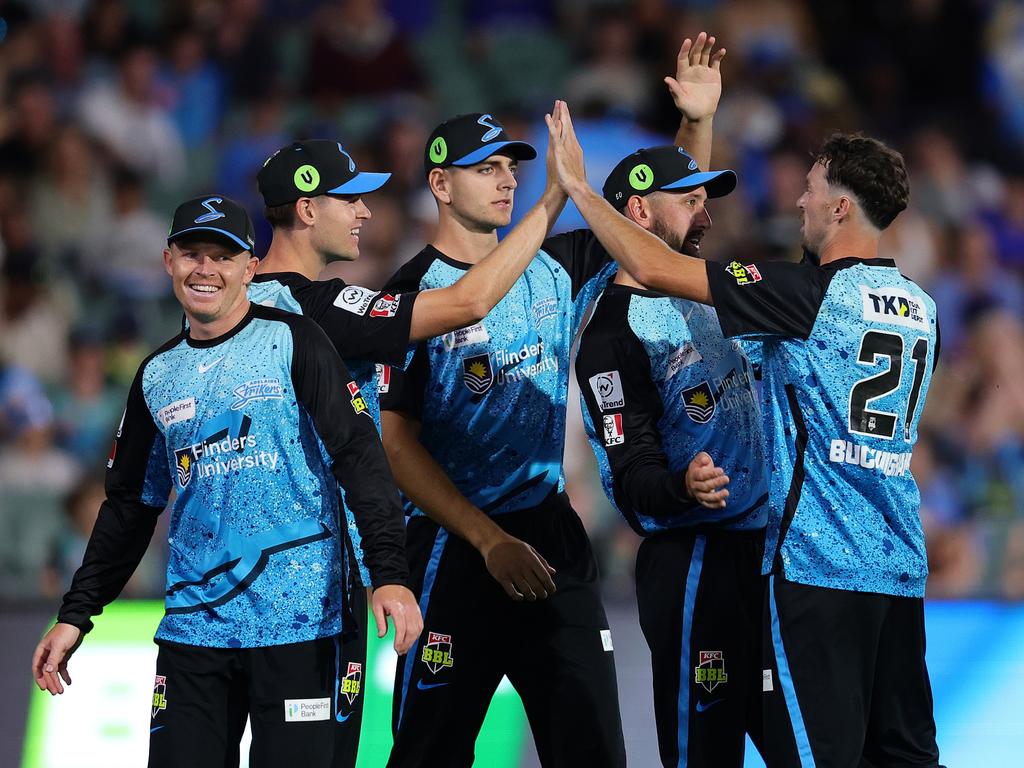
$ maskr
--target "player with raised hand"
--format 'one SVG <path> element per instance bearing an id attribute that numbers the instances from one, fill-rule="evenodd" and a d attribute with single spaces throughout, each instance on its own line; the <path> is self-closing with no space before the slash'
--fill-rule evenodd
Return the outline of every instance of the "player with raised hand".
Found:
<path id="1" fill-rule="evenodd" d="M 906 206 L 910 188 L 902 156 L 875 139 L 837 133 L 822 144 L 807 175 L 807 188 L 796 203 L 803 214 L 802 241 L 809 257 L 801 263 L 736 261 L 724 266 L 682 256 L 617 212 L 589 187 L 567 105 L 560 101 L 547 120 L 560 182 L 609 252 L 641 283 L 654 290 L 715 306 L 725 335 L 763 339 L 763 373 L 771 471 L 771 508 L 763 570 L 770 575 L 765 614 L 765 755 L 769 766 L 938 765 L 930 686 L 924 656 L 923 600 L 927 563 L 919 514 L 920 496 L 909 467 L 919 419 L 938 354 L 938 329 L 933 299 L 877 253 L 880 234 Z"/>
<path id="2" fill-rule="evenodd" d="M 424 291 L 386 292 L 350 285 L 339 279 L 316 280 L 328 262 L 355 260 L 359 255 L 359 232 L 372 218 L 365 197 L 384 186 L 391 174 L 360 171 L 342 144 L 333 140 L 298 141 L 278 150 L 267 161 L 257 176 L 266 216 L 273 228 L 273 240 L 248 291 L 252 301 L 309 316 L 324 329 L 351 372 L 363 403 L 379 428 L 378 388 L 387 389 L 385 366 L 404 367 L 410 344 L 478 321 L 503 297 L 528 264 L 535 249 L 521 247 L 525 238 L 541 239 L 562 208 L 561 191 L 555 186 L 524 219 L 525 224 L 452 284 Z M 366 678 L 366 587 L 373 587 L 363 560 L 359 523 L 346 507 L 347 526 L 346 551 L 346 613 L 351 614 L 342 643 L 342 658 L 336 682 L 338 689 L 336 713 L 339 743 L 335 768 L 354 765 L 360 733 L 363 704 L 362 683 Z M 353 396 L 342 391 L 338 402 L 345 405 Z"/>
<path id="3" fill-rule="evenodd" d="M 659 749 L 663 765 L 742 767 L 746 732 L 760 744 L 762 715 L 760 618 L 764 589 L 761 567 L 768 495 L 768 474 L 760 411 L 751 364 L 738 343 L 724 338 L 713 310 L 693 302 L 647 290 L 622 267 L 602 295 L 582 335 L 575 365 L 583 403 L 585 428 L 596 456 L 605 493 L 635 531 L 644 538 L 637 555 L 636 578 L 640 623 L 651 652 Z M 702 172 L 696 161 L 677 147 L 655 147 L 627 155 L 613 170 L 603 186 L 603 197 L 625 216 L 681 254 L 697 257 L 712 223 L 705 202 L 732 192 L 737 180 L 731 171 Z M 701 35 L 693 47 L 688 39 L 680 51 L 677 78 L 666 78 L 685 121 L 702 124 L 708 135 L 721 88 L 719 69 L 724 52 L 706 55 L 715 40 Z"/>

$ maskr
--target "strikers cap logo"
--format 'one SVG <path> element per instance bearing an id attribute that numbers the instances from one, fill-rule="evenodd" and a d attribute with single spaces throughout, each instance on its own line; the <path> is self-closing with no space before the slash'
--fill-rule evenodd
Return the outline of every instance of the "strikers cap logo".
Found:
<path id="1" fill-rule="evenodd" d="M 649 165 L 642 163 L 633 167 L 627 176 L 631 187 L 638 191 L 643 191 L 649 189 L 654 182 L 654 175 L 653 171 Z"/>
<path id="2" fill-rule="evenodd" d="M 448 150 L 446 142 L 444 138 L 439 136 L 431 143 L 429 151 L 429 157 L 432 162 L 440 164 L 444 162 L 448 154 Z"/>
<path id="3" fill-rule="evenodd" d="M 320 182 L 320 175 L 317 169 L 312 165 L 306 164 L 299 167 L 295 172 L 293 178 L 295 187 L 301 191 L 306 192 L 311 192 L 319 186 Z"/>
<path id="4" fill-rule="evenodd" d="M 699 651 L 699 663 L 694 670 L 694 682 L 704 687 L 706 691 L 712 692 L 718 685 L 728 683 L 728 676 L 725 669 L 724 656 L 723 651 Z"/>
<path id="5" fill-rule="evenodd" d="M 687 415 L 694 421 L 701 424 L 706 424 L 712 417 L 716 409 L 717 401 L 714 393 L 707 381 L 702 381 L 699 385 L 681 391 L 681 396 Z"/>
<path id="6" fill-rule="evenodd" d="M 155 679 L 152 702 L 152 717 L 155 718 L 160 711 L 165 710 L 167 706 L 166 691 L 166 676 L 156 675 Z"/>
<path id="7" fill-rule="evenodd" d="M 494 382 L 494 373 L 489 353 L 463 357 L 463 381 L 466 387 L 473 393 L 477 395 L 485 394 L 492 386 Z"/>
<path id="8" fill-rule="evenodd" d="M 421 659 L 427 666 L 433 674 L 437 674 L 440 670 L 453 667 L 454 660 L 452 653 L 452 636 L 434 632 L 428 632 L 428 641 L 424 646 L 421 655 Z"/>

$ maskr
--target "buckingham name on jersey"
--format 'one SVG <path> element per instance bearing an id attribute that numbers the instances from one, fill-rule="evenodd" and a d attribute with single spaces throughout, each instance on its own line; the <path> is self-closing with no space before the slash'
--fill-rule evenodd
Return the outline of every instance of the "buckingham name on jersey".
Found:
<path id="1" fill-rule="evenodd" d="M 934 302 L 920 287 L 900 274 L 892 260 L 845 258 L 820 266 L 810 263 L 708 264 L 707 271 L 712 294 L 724 334 L 762 339 L 765 424 L 770 444 L 772 513 L 767 535 L 764 570 L 801 584 L 914 597 L 923 597 L 928 566 L 919 515 L 920 495 L 909 467 L 919 419 L 939 350 L 939 336 Z"/>
<path id="2" fill-rule="evenodd" d="M 767 517 L 768 479 L 760 410 L 752 366 L 738 341 L 724 339 L 713 309 L 693 302 L 617 284 L 606 289 L 583 333 L 576 362 L 586 432 L 596 456 L 605 493 L 637 533 L 645 535 L 672 528 L 695 527 L 743 530 L 764 528 Z M 699 451 L 707 451 L 730 478 L 728 506 L 722 510 L 707 509 L 686 495 L 684 482 L 687 465 Z"/>
<path id="3" fill-rule="evenodd" d="M 61 609 L 61 620 L 81 627 L 121 590 L 148 545 L 156 519 L 173 489 L 165 613 L 156 638 L 192 645 L 211 647 L 254 647 L 301 642 L 341 632 L 341 567 L 339 541 L 339 484 L 356 517 L 374 586 L 407 581 L 399 498 L 377 435 L 366 409 L 339 407 L 337 393 L 355 385 L 323 331 L 308 318 L 253 304 L 245 319 L 226 335 L 203 342 L 181 333 L 143 362 L 135 379 L 108 466 L 107 495 L 84 559 Z"/>
<path id="4" fill-rule="evenodd" d="M 511 290 L 480 323 L 420 343 L 406 372 L 391 371 L 388 392 L 382 395 L 382 408 L 408 413 L 421 422 L 421 442 L 465 497 L 488 515 L 536 506 L 564 486 L 562 470 L 570 349 L 586 307 L 604 286 L 616 268 L 589 230 L 580 230 L 549 238 Z M 470 265 L 452 260 L 429 245 L 393 276 L 388 288 L 401 291 L 442 287 L 456 282 Z M 418 513 L 410 503 L 406 511 Z"/>

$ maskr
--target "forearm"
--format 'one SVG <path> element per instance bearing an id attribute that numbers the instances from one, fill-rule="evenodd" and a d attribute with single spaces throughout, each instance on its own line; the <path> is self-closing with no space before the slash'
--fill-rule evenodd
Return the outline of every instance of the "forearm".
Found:
<path id="1" fill-rule="evenodd" d="M 685 116 L 681 117 L 680 125 L 675 138 L 675 146 L 682 148 L 696 161 L 700 169 L 705 171 L 710 169 L 711 165 L 712 142 L 713 136 L 713 115 L 705 117 L 699 120 L 692 120 Z"/>
<path id="2" fill-rule="evenodd" d="M 615 474 L 614 485 L 616 490 L 636 513 L 655 519 L 662 516 L 678 514 L 680 510 L 698 506 L 694 499 L 686 491 L 685 471 L 671 472 L 664 463 L 646 462 L 638 462 L 623 471 Z"/>
<path id="3" fill-rule="evenodd" d="M 479 551 L 485 550 L 503 530 L 465 497 L 419 441 L 416 428 L 404 415 L 386 410 L 382 414 L 382 427 L 385 449 L 398 485 L 407 497 L 433 520 L 450 532 L 467 541 Z"/>
<path id="4" fill-rule="evenodd" d="M 414 342 L 433 337 L 480 321 L 505 296 L 533 259 L 564 206 L 567 198 L 559 187 L 555 191 L 547 190 L 538 202 L 498 245 L 495 249 L 452 285 L 444 288 L 423 291 L 419 296 L 413 310 L 410 340 Z"/>
<path id="5" fill-rule="evenodd" d="M 712 303 L 704 261 L 675 252 L 656 236 L 646 231 L 615 210 L 610 204 L 592 190 L 586 182 L 579 182 L 572 190 L 572 199 L 595 235 L 611 256 L 635 278 L 650 289 L 707 304 Z"/>
<path id="6" fill-rule="evenodd" d="M 81 567 L 75 573 L 71 586 L 65 595 L 58 616 L 58 621 L 78 627 L 84 634 L 92 629 L 91 617 L 100 614 L 103 608 L 119 595 L 140 563 L 151 539 L 161 509 L 140 504 L 116 506 L 107 501 L 102 506 L 88 543 Z"/>

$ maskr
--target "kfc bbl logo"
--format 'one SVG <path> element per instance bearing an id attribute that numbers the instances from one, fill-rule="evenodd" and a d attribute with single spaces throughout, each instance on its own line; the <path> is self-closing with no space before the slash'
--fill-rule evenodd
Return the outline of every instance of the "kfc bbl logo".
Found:
<path id="1" fill-rule="evenodd" d="M 428 640 L 423 649 L 421 659 L 434 675 L 443 669 L 452 667 L 454 662 L 452 655 L 452 636 L 429 631 Z"/>
<path id="2" fill-rule="evenodd" d="M 342 680 L 341 689 L 341 693 L 348 701 L 350 706 L 361 691 L 362 669 L 362 664 L 357 662 L 348 662 L 347 672 Z"/>
<path id="3" fill-rule="evenodd" d="M 720 651 L 699 651 L 699 663 L 694 670 L 694 682 L 702 686 L 709 692 L 713 691 L 718 685 L 727 683 L 728 679 L 724 663 L 724 653 Z"/>
<path id="4" fill-rule="evenodd" d="M 152 717 L 155 718 L 160 711 L 165 710 L 167 705 L 166 696 L 166 677 L 158 675 L 155 678 L 152 703 Z"/>

